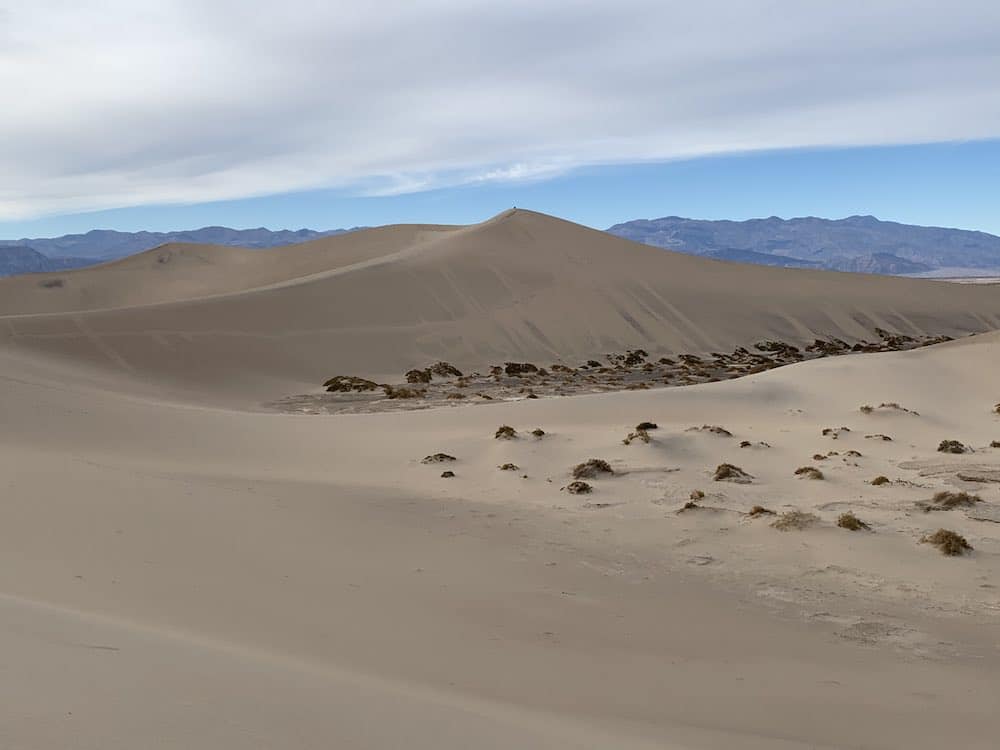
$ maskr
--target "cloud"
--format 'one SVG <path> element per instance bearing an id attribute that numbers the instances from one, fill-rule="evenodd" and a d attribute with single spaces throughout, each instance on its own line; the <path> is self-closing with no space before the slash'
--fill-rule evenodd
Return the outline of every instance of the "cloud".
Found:
<path id="1" fill-rule="evenodd" d="M 922 0 L 700 0 L 620 0 L 614 4 L 584 0 L 418 0 L 363 3 L 328 0 L 37 0 L 9 5 L 0 0 L 0 84 L 8 103 L 0 124 L 0 219 L 143 204 L 205 201 L 336 186 L 364 194 L 388 194 L 499 180 L 540 179 L 586 165 L 662 160 L 759 149 L 924 142 L 1000 137 L 1000 100 L 995 89 L 1000 63 L 1000 5 L 992 0 L 956 0 L 948 5 Z"/>

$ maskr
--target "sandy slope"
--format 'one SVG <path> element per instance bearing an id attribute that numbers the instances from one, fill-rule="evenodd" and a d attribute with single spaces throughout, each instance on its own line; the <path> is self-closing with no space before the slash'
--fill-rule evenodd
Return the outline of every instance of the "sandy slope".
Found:
<path id="1" fill-rule="evenodd" d="M 411 412 L 321 417 L 258 413 L 254 398 L 285 393 L 350 353 L 360 368 L 403 367 L 414 356 L 538 353 L 515 321 L 528 310 L 549 339 L 575 353 L 646 339 L 614 309 L 639 310 L 652 289 L 698 317 L 697 335 L 675 315 L 628 312 L 648 336 L 674 342 L 859 331 L 870 323 L 935 334 L 990 324 L 992 290 L 832 274 L 783 273 L 684 260 L 521 211 L 484 225 L 456 230 L 352 265 L 271 279 L 269 289 L 115 311 L 0 317 L 0 746 L 16 748 L 512 748 L 993 748 L 1000 729 L 995 686 L 1000 660 L 1000 526 L 959 511 L 926 514 L 914 506 L 940 488 L 977 489 L 987 511 L 1000 507 L 1000 483 L 965 483 L 957 473 L 1000 473 L 997 371 L 1000 333 L 909 352 L 828 358 L 710 385 Z M 753 504 L 814 512 L 820 523 L 804 531 L 782 532 L 744 514 Z M 596 455 L 617 469 L 588 495 L 566 494 L 570 466 Z M 962 532 L 976 549 L 962 558 L 945 558 L 919 539 L 941 525 Z M 712 482 L 712 470 L 726 460 L 753 474 L 751 485 Z M 660 424 L 649 444 L 622 445 L 627 430 L 647 418 Z M 438 450 L 456 455 L 454 480 L 419 459 Z M 851 533 L 834 525 L 844 510 L 856 512 L 874 531 Z M 952 457 L 934 451 L 941 439 L 960 439 L 977 451 Z M 823 481 L 800 480 L 792 472 L 806 463 L 823 468 Z M 707 492 L 700 509 L 677 513 L 694 488 Z M 857 411 L 885 400 L 920 413 Z M 724 425 L 733 438 L 686 430 L 702 424 Z M 501 423 L 521 431 L 512 442 L 493 439 Z M 901 482 L 874 488 L 867 482 L 879 473 Z M 851 427 L 836 440 L 820 435 L 823 427 Z M 663 257 L 684 273 L 659 273 Z"/>
<path id="2" fill-rule="evenodd" d="M 0 319 L 0 341 L 35 351 L 62 353 L 138 378 L 161 391 L 186 387 L 185 399 L 200 394 L 244 404 L 314 387 L 336 373 L 398 378 L 405 370 L 444 358 L 468 369 L 510 359 L 577 364 L 584 358 L 640 345 L 653 353 L 727 351 L 767 338 L 809 343 L 816 337 L 871 338 L 876 327 L 911 334 L 962 334 L 1000 327 L 1000 291 L 938 282 L 727 264 L 643 246 L 530 211 L 516 210 L 464 229 L 398 227 L 353 233 L 274 251 L 195 250 L 167 264 L 157 264 L 155 251 L 110 267 L 66 274 L 63 288 L 41 288 L 33 278 L 11 280 L 11 290 L 0 287 L 0 310 L 11 313 L 55 311 L 52 315 L 10 315 Z M 137 298 L 164 304 L 70 313 L 83 308 L 134 303 Z M 216 294 L 198 300 L 182 299 L 196 294 Z M 161 287 L 160 275 L 172 280 Z"/>

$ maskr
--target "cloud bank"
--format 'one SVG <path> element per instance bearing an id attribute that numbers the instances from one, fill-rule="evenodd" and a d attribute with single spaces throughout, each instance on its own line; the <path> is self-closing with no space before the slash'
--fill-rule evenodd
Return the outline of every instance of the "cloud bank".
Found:
<path id="1" fill-rule="evenodd" d="M 375 4 L 329 0 L 16 0 L 0 3 L 0 89 L 8 94 L 0 124 L 0 220 L 144 204 L 208 201 L 335 186 L 366 194 L 387 194 L 490 181 L 541 179 L 581 166 L 672 159 L 761 149 L 908 143 L 1000 137 L 1000 4 L 992 0 L 837 0 L 700 0 L 619 0 L 615 3 L 576 0 L 383 0 Z"/>

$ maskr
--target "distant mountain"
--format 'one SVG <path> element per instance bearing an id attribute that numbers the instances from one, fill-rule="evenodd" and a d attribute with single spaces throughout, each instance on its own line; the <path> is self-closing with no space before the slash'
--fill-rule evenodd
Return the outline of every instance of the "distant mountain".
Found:
<path id="1" fill-rule="evenodd" d="M 325 236 L 344 233 L 351 230 L 339 229 L 327 231 L 318 231 L 307 229 L 274 231 L 264 228 L 240 230 L 214 226 L 195 230 L 166 232 L 121 232 L 110 230 L 93 230 L 84 234 L 73 234 L 55 238 L 43 238 L 12 240 L 0 240 L 0 247 L 22 246 L 30 248 L 52 258 L 63 256 L 92 259 L 96 262 L 114 259 L 151 249 L 165 243 L 180 242 L 236 246 L 251 248 L 266 248 L 297 243 Z"/>
<path id="2" fill-rule="evenodd" d="M 93 263 L 90 259 L 68 257 L 50 258 L 29 247 L 16 245 L 0 246 L 0 276 L 7 276 L 32 273 L 50 272 L 82 267 Z"/>
<path id="3" fill-rule="evenodd" d="M 652 220 L 637 220 L 615 225 L 606 231 L 621 237 L 690 254 L 771 265 L 792 265 L 797 261 L 808 267 L 882 274 L 901 274 L 923 272 L 942 267 L 1000 268 L 1000 237 L 976 231 L 909 225 L 879 220 L 871 216 L 852 216 L 838 221 L 811 217 L 785 220 L 775 217 L 737 222 L 697 220 L 671 216 Z"/>

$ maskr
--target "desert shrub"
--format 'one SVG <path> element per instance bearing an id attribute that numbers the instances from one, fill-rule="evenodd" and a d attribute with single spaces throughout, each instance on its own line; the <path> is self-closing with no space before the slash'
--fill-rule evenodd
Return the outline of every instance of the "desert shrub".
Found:
<path id="1" fill-rule="evenodd" d="M 854 457 L 862 457 L 862 455 L 859 451 L 855 450 L 849 450 L 844 453 L 845 456 Z"/>
<path id="2" fill-rule="evenodd" d="M 940 529 L 930 535 L 924 536 L 920 542 L 930 544 L 936 547 L 946 556 L 958 556 L 963 554 L 967 551 L 973 550 L 973 548 L 964 537 L 953 531 L 944 529 Z"/>
<path id="3" fill-rule="evenodd" d="M 820 519 L 814 514 L 796 510 L 784 513 L 772 522 L 771 526 L 776 529 L 783 531 L 798 530 L 803 530 L 818 523 Z"/>
<path id="4" fill-rule="evenodd" d="M 993 448 L 1000 448 L 1000 441 L 994 440 L 990 442 L 990 447 Z"/>
<path id="5" fill-rule="evenodd" d="M 345 376 L 339 375 L 331 378 L 326 381 L 322 386 L 329 392 L 359 392 L 375 390 L 380 387 L 377 383 L 366 379 L 353 376 Z"/>
<path id="6" fill-rule="evenodd" d="M 644 443 L 648 443 L 651 442 L 651 438 L 648 432 L 643 429 L 637 429 L 636 431 L 629 433 L 625 439 L 623 439 L 623 444 L 629 445 L 634 441 L 639 440 Z"/>
<path id="7" fill-rule="evenodd" d="M 644 430 L 646 431 L 658 429 L 658 425 L 656 423 L 648 421 L 643 421 L 636 425 L 635 430 L 637 431 Z"/>
<path id="8" fill-rule="evenodd" d="M 883 475 L 879 475 L 872 480 L 870 484 L 874 486 L 880 486 L 890 484 L 889 478 Z"/>
<path id="9" fill-rule="evenodd" d="M 678 512 L 683 512 L 687 510 L 698 509 L 702 507 L 696 503 L 698 502 L 693 500 L 688 500 L 682 507 Z"/>
<path id="10" fill-rule="evenodd" d="M 713 481 L 728 481 L 738 483 L 748 483 L 752 480 L 752 476 L 739 467 L 728 463 L 723 463 L 718 466 L 713 475 Z"/>
<path id="11" fill-rule="evenodd" d="M 446 470 L 441 474 L 441 478 L 453 478 L 455 477 L 455 473 L 450 470 Z"/>
<path id="12" fill-rule="evenodd" d="M 795 470 L 794 474 L 802 478 L 816 480 L 820 480 L 824 479 L 824 475 L 822 471 L 815 467 L 811 466 L 804 466 Z"/>
<path id="13" fill-rule="evenodd" d="M 393 400 L 400 399 L 405 399 L 422 398 L 425 393 L 423 390 L 403 387 L 397 387 L 389 385 L 382 385 L 386 398 Z"/>
<path id="14" fill-rule="evenodd" d="M 495 439 L 514 439 L 517 435 L 516 431 L 513 427 L 506 425 L 502 425 L 495 431 Z"/>
<path id="15" fill-rule="evenodd" d="M 755 505 L 748 511 L 748 516 L 752 518 L 765 515 L 775 515 L 775 512 L 772 510 L 760 505 Z"/>
<path id="16" fill-rule="evenodd" d="M 994 407 L 993 411 L 997 414 L 1000 414 L 1000 403 L 997 403 Z"/>
<path id="17" fill-rule="evenodd" d="M 695 500 L 704 499 L 706 495 L 702 490 L 695 489 L 697 490 L 692 490 L 689 496 L 691 500 Z"/>
<path id="18" fill-rule="evenodd" d="M 441 463 L 448 462 L 453 462 L 457 460 L 455 457 L 444 453 L 435 453 L 424 458 L 421 462 L 425 464 Z"/>
<path id="19" fill-rule="evenodd" d="M 838 428 L 824 428 L 821 433 L 823 437 L 824 436 L 830 437 L 833 439 L 838 439 L 840 434 L 851 431 L 848 427 L 842 426 Z"/>
<path id="20" fill-rule="evenodd" d="M 430 369 L 410 369 L 405 375 L 406 382 L 412 384 L 423 384 L 430 383 L 432 379 L 432 375 Z"/>
<path id="21" fill-rule="evenodd" d="M 963 491 L 938 491 L 930 500 L 918 504 L 925 512 L 934 511 L 945 511 L 960 507 L 971 507 L 982 501 L 980 497 Z"/>
<path id="22" fill-rule="evenodd" d="M 497 467 L 503 471 L 516 471 L 520 468 L 518 466 L 512 463 L 505 463 Z"/>
<path id="23" fill-rule="evenodd" d="M 534 374 L 538 372 L 538 368 L 536 365 L 529 363 L 506 362 L 504 368 L 504 372 L 509 376 L 517 376 L 519 377 L 526 374 Z"/>
<path id="24" fill-rule="evenodd" d="M 615 474 L 609 463 L 602 459 L 592 458 L 584 462 L 579 464 L 572 469 L 572 476 L 576 479 L 592 479 L 604 474 Z"/>
<path id="25" fill-rule="evenodd" d="M 700 427 L 694 427 L 688 428 L 688 432 L 694 431 L 699 432 L 706 432 L 724 437 L 732 437 L 732 433 L 723 427 L 716 425 L 707 425 L 707 424 Z"/>
<path id="26" fill-rule="evenodd" d="M 567 491 L 572 494 L 589 494 L 592 490 L 592 486 L 586 482 L 582 481 L 572 481 L 566 488 Z"/>
<path id="27" fill-rule="evenodd" d="M 961 454 L 967 452 L 967 447 L 959 441 L 955 440 L 942 440 L 937 447 L 937 451 L 940 452 L 954 454 Z"/>
<path id="28" fill-rule="evenodd" d="M 870 526 L 865 522 L 856 517 L 852 512 L 847 512 L 839 515 L 837 522 L 837 526 L 851 531 L 870 530 Z"/>
<path id="29" fill-rule="evenodd" d="M 452 400 L 458 400 L 465 399 L 466 395 L 462 393 L 456 392 L 452 392 L 447 395 L 445 399 Z"/>
<path id="30" fill-rule="evenodd" d="M 870 414 L 874 411 L 874 407 L 867 405 L 862 405 L 858 410 L 865 414 Z"/>
<path id="31" fill-rule="evenodd" d="M 867 439 L 885 441 L 892 441 L 892 438 L 890 436 L 883 434 L 869 434 L 864 436 Z"/>
<path id="32" fill-rule="evenodd" d="M 818 454 L 818 453 L 813 455 L 813 460 L 826 460 L 828 456 L 823 454 Z"/>
<path id="33" fill-rule="evenodd" d="M 428 368 L 429 372 L 440 377 L 462 377 L 463 373 L 451 364 L 446 362 L 438 362 Z"/>

